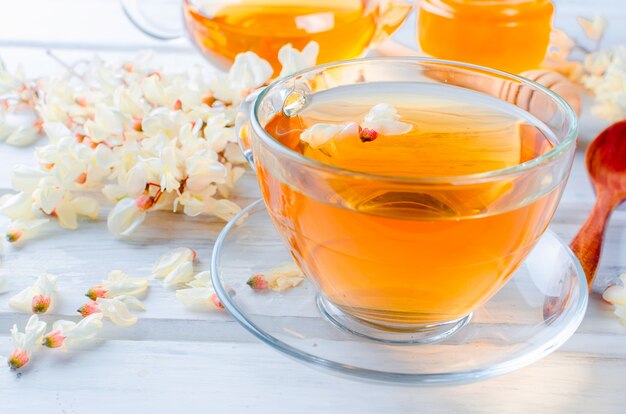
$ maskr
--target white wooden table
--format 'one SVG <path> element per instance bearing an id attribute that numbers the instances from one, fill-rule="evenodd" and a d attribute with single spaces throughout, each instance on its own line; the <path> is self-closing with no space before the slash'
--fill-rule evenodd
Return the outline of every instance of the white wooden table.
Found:
<path id="1" fill-rule="evenodd" d="M 74 413 L 265 412 L 446 413 L 478 412 L 493 413 L 626 413 L 626 330 L 596 294 L 592 298 L 587 315 L 577 333 L 560 349 L 540 362 L 512 374 L 476 384 L 452 387 L 420 388 L 365 383 L 337 377 L 296 363 L 257 341 L 225 313 L 196 313 L 185 310 L 172 293 L 154 282 L 145 303 L 147 309 L 136 326 L 128 329 L 105 328 L 105 339 L 95 347 L 76 354 L 43 353 L 21 375 L 0 367 L 0 413 Z M 32 283 L 37 274 L 44 270 L 60 275 L 59 288 L 64 301 L 54 317 L 76 318 L 75 309 L 84 302 L 83 292 L 113 269 L 122 269 L 131 275 L 147 277 L 153 260 L 172 247 L 189 246 L 199 251 L 200 267 L 207 270 L 211 247 L 222 225 L 218 220 L 156 214 L 128 241 L 117 241 L 106 232 L 104 223 L 84 223 L 77 232 L 55 231 L 20 248 L 6 248 L 0 270 L 9 274 L 9 292 L 0 296 L 0 353 L 3 357 L 10 352 L 9 328 L 15 321 L 23 325 L 28 316 L 13 312 L 7 305 L 8 296 Z M 60 69 L 43 52 L 49 47 L 68 62 L 97 52 L 105 57 L 128 57 L 138 49 L 155 48 L 159 60 L 170 67 L 181 67 L 202 61 L 184 40 L 163 44 L 142 36 L 126 21 L 116 0 L 0 0 L 0 54 L 11 67 L 20 62 L 31 76 L 41 75 Z M 571 239 L 591 209 L 594 197 L 584 169 L 584 157 L 581 152 L 576 159 L 571 178 L 551 228 L 565 240 Z M 595 289 L 601 289 L 607 281 L 626 271 L 626 208 L 613 214 Z M 608 15 L 614 23 L 609 32 L 608 42 L 626 42 L 626 4 L 621 0 L 592 2 L 595 11 Z M 10 190 L 9 173 L 14 163 L 32 163 L 32 151 L 0 145 L 0 194 Z M 557 24 L 571 27 L 577 14 L 594 14 L 583 0 L 560 1 Z M 239 189 L 239 200 L 244 205 L 259 196 L 253 176 L 246 176 Z M 403 39 L 410 35 L 408 28 Z"/>

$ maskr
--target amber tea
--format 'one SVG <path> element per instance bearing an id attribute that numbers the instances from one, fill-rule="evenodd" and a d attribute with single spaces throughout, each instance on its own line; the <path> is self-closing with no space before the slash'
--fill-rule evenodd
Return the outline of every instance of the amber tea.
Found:
<path id="1" fill-rule="evenodd" d="M 382 2 L 378 0 L 208 0 L 187 0 L 184 4 L 184 16 L 191 37 L 207 56 L 231 61 L 241 52 L 252 51 L 271 63 L 276 74 L 281 70 L 277 59 L 279 48 L 289 43 L 301 51 L 310 41 L 316 41 L 320 46 L 318 64 L 359 57 L 372 42 L 394 31 L 404 20 L 412 6 L 411 1 L 395 0 Z"/>
<path id="2" fill-rule="evenodd" d="M 435 181 L 422 185 L 408 183 L 420 178 L 465 176 L 510 168 L 544 154 L 552 149 L 555 141 L 541 122 L 513 105 L 477 92 L 438 84 L 388 82 L 348 85 L 316 93 L 305 107 L 290 117 L 279 111 L 263 128 L 283 145 L 323 165 L 341 168 L 344 172 L 324 179 L 314 178 L 286 165 L 280 174 L 266 162 L 256 164 L 262 192 L 272 220 L 300 266 L 318 284 L 326 299 L 355 317 L 384 326 L 439 323 L 463 317 L 492 296 L 507 280 L 545 230 L 560 196 L 562 186 L 541 192 L 528 187 L 540 185 L 532 181 L 501 180 L 484 183 L 478 177 L 475 185 L 456 190 L 444 177 L 440 187 Z M 378 176 L 370 179 L 352 175 L 350 171 Z M 384 178 L 397 178 L 394 184 Z"/>

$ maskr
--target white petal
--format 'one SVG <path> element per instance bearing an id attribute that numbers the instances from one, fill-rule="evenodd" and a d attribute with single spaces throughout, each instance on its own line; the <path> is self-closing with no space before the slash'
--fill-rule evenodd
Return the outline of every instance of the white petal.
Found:
<path id="1" fill-rule="evenodd" d="M 75 207 L 69 201 L 63 201 L 58 204 L 54 210 L 58 219 L 60 225 L 64 228 L 73 230 L 78 228 L 77 215 L 77 211 Z"/>
<path id="2" fill-rule="evenodd" d="M 28 220 L 33 217 L 32 209 L 33 197 L 29 194 L 24 192 L 20 192 L 16 194 L 9 194 L 5 195 L 0 198 L 0 212 L 9 218 L 16 219 Z"/>
<path id="3" fill-rule="evenodd" d="M 176 291 L 176 297 L 182 304 L 191 309 L 198 310 L 212 310 L 216 309 L 210 298 L 214 291 L 212 288 L 208 288 L 196 288 L 180 289 Z"/>
<path id="4" fill-rule="evenodd" d="M 235 203 L 229 200 L 225 199 L 221 199 L 217 201 L 214 209 L 212 212 L 214 215 L 226 221 L 229 221 L 237 215 L 242 209 Z"/>
<path id="5" fill-rule="evenodd" d="M 278 55 L 278 59 L 282 66 L 280 76 L 286 76 L 304 69 L 315 65 L 319 51 L 319 44 L 314 41 L 310 41 L 307 45 L 301 52 L 294 48 L 293 48 L 291 44 L 287 44 L 280 49 Z"/>
<path id="6" fill-rule="evenodd" d="M 196 255 L 192 249 L 184 247 L 180 247 L 167 252 L 157 260 L 152 269 L 152 273 L 153 277 L 160 279 L 164 278 L 182 263 L 188 262 L 192 263 Z"/>
<path id="7" fill-rule="evenodd" d="M 6 139 L 7 144 L 20 147 L 30 145 L 39 137 L 39 133 L 37 128 L 33 127 L 19 127 L 11 133 Z"/>
<path id="8" fill-rule="evenodd" d="M 41 209 L 47 214 L 51 214 L 63 198 L 65 191 L 59 187 L 55 180 L 51 177 L 45 177 L 40 183 L 39 187 L 34 195 Z"/>
<path id="9" fill-rule="evenodd" d="M 25 338 L 24 342 L 25 348 L 33 350 L 37 349 L 41 347 L 42 340 L 47 326 L 46 322 L 40 321 L 37 315 L 32 315 L 28 321 L 25 328 Z"/>
<path id="10" fill-rule="evenodd" d="M 99 216 L 99 206 L 98 202 L 94 199 L 90 197 L 75 197 L 71 202 L 72 207 L 76 210 L 76 214 L 87 217 L 93 220 L 97 220 Z"/>
<path id="11" fill-rule="evenodd" d="M 146 213 L 138 208 L 137 207 L 134 199 L 128 197 L 119 201 L 110 212 L 107 219 L 107 225 L 110 232 L 117 236 L 126 236 L 133 232 L 145 219 Z"/>
<path id="12" fill-rule="evenodd" d="M 107 280 L 102 283 L 103 287 L 107 290 L 107 294 L 114 298 L 120 295 L 133 296 L 142 296 L 147 291 L 149 284 L 147 279 L 137 279 L 128 277 L 123 271 L 115 270 L 110 272 Z"/>
<path id="13" fill-rule="evenodd" d="M 23 165 L 15 165 L 12 171 L 12 185 L 15 190 L 24 192 L 30 194 L 32 194 L 41 180 L 43 178 L 49 174 L 37 168 Z"/>
<path id="14" fill-rule="evenodd" d="M 138 317 L 130 312 L 126 304 L 121 301 L 114 299 L 102 298 L 98 298 L 97 301 L 104 317 L 109 318 L 114 324 L 125 327 L 133 325 L 138 321 Z"/>
<path id="15" fill-rule="evenodd" d="M 188 282 L 193 279 L 193 265 L 191 261 L 185 261 L 172 270 L 164 279 L 163 282 L 164 287 L 171 288 Z"/>
<path id="16" fill-rule="evenodd" d="M 137 297 L 129 295 L 118 295 L 113 298 L 122 302 L 130 309 L 142 311 L 145 311 L 145 308 L 143 304 Z"/>
<path id="17" fill-rule="evenodd" d="M 188 286 L 193 287 L 212 287 L 212 282 L 211 275 L 210 271 L 202 271 L 195 275 L 194 280 L 193 280 L 187 284 Z"/>
<path id="18" fill-rule="evenodd" d="M 365 116 L 364 121 L 361 125 L 364 128 L 372 129 L 382 135 L 398 135 L 407 133 L 412 129 L 412 125 L 408 123 L 400 122 L 400 116 L 392 105 L 386 103 L 382 103 L 374 106 Z"/>
<path id="19" fill-rule="evenodd" d="M 73 133 L 69 130 L 65 124 L 58 122 L 43 122 L 43 128 L 50 141 L 54 143 L 58 142 L 61 139 L 69 136 L 73 136 Z"/>
<path id="20" fill-rule="evenodd" d="M 322 123 L 316 124 L 312 127 L 307 129 L 301 133 L 300 138 L 303 141 L 308 143 L 311 148 L 318 148 L 325 145 L 334 139 L 341 139 L 349 137 L 358 137 L 358 125 L 353 122 L 350 123 L 337 125 L 335 124 L 324 124 Z"/>
<path id="21" fill-rule="evenodd" d="M 33 287 L 29 286 L 10 298 L 8 302 L 9 306 L 16 310 L 20 312 L 27 313 L 32 313 L 32 303 L 34 295 L 33 292 Z"/>
<path id="22" fill-rule="evenodd" d="M 262 59 L 257 55 L 252 52 L 245 52 L 237 55 L 233 64 L 229 72 L 229 78 L 237 84 L 242 89 L 254 89 L 263 85 L 269 80 L 273 73 L 273 70 L 268 62 Z"/>

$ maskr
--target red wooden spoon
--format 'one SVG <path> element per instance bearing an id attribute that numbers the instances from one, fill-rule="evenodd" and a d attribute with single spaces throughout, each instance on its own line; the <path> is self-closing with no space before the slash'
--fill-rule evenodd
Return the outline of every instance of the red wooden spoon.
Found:
<path id="1" fill-rule="evenodd" d="M 626 199 L 626 120 L 614 124 L 602 132 L 589 146 L 586 153 L 586 163 L 589 174 L 597 193 L 597 200 L 588 218 L 578 233 L 569 245 L 580 261 L 585 273 L 590 291 L 594 279 L 600 257 L 605 228 L 612 211 Z"/>

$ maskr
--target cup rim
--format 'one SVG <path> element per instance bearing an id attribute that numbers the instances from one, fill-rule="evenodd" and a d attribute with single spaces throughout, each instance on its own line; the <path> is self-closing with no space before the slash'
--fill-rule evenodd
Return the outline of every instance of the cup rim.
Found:
<path id="1" fill-rule="evenodd" d="M 389 181 L 419 184 L 465 183 L 474 183 L 509 177 L 522 173 L 548 163 L 562 155 L 576 140 L 578 132 L 578 119 L 575 113 L 568 103 L 559 95 L 540 84 L 524 77 L 507 72 L 468 63 L 439 59 L 420 57 L 370 57 L 332 62 L 308 68 L 287 76 L 278 78 L 271 83 L 257 96 L 251 109 L 250 117 L 252 129 L 272 150 L 292 160 L 319 171 L 336 175 L 347 176 L 378 181 Z M 421 177 L 384 175 L 346 169 L 321 162 L 305 156 L 283 145 L 273 137 L 262 127 L 257 115 L 261 103 L 270 91 L 282 84 L 299 76 L 333 67 L 337 67 L 379 62 L 398 63 L 424 63 L 449 66 L 483 72 L 489 75 L 507 78 L 533 87 L 549 96 L 563 111 L 565 116 L 569 121 L 569 127 L 563 140 L 548 152 L 525 162 L 506 168 L 477 173 L 452 176 Z"/>

